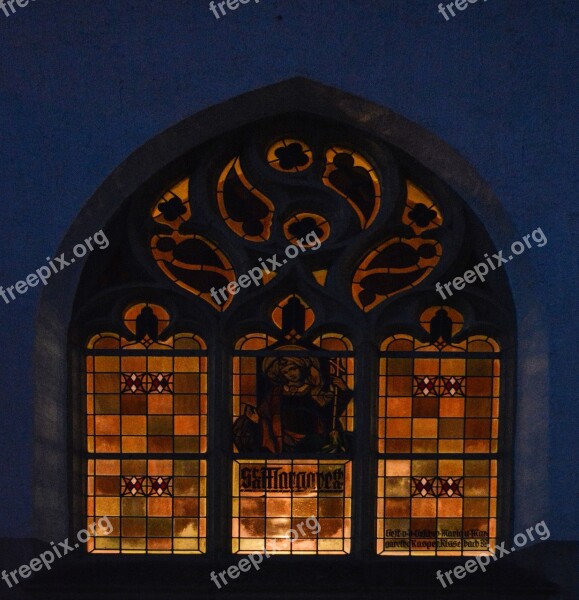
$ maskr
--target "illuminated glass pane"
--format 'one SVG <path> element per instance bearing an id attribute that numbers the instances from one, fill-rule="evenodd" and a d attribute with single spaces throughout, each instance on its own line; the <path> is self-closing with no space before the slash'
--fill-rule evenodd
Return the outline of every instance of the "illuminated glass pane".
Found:
<path id="1" fill-rule="evenodd" d="M 88 543 L 88 552 L 139 553 L 204 553 L 206 545 L 206 462 L 202 460 L 187 460 L 172 458 L 167 460 L 137 459 L 120 459 L 110 460 L 91 458 L 87 461 L 88 482 L 87 521 L 89 526 L 95 522 L 106 523 L 107 516 L 113 531 L 107 531 L 108 527 L 99 527 Z"/>
<path id="2" fill-rule="evenodd" d="M 442 255 L 442 247 L 438 242 L 420 237 L 408 238 L 395 236 L 381 242 L 369 251 L 357 266 L 352 282 L 352 294 L 357 306 L 365 312 L 368 312 L 392 296 L 417 285 L 427 277 L 438 263 Z"/>
<path id="3" fill-rule="evenodd" d="M 271 200 L 253 185 L 248 179 L 242 168 L 240 158 L 235 156 L 225 167 L 219 177 L 217 185 L 217 198 L 218 208 L 222 218 L 229 228 L 240 237 L 255 242 L 262 242 L 268 240 L 270 236 L 275 208 Z"/>
<path id="4" fill-rule="evenodd" d="M 499 346 L 492 339 L 476 335 L 458 343 L 454 337 L 463 329 L 464 319 L 459 312 L 449 307 L 432 307 L 423 312 L 419 321 L 429 334 L 428 342 L 406 336 L 394 336 L 383 342 L 379 376 L 378 419 L 378 451 L 380 455 L 378 469 L 378 554 L 424 555 L 443 554 L 469 555 L 483 552 L 496 541 L 497 462 L 495 455 L 498 444 L 498 416 L 500 376 Z M 445 459 L 444 455 L 474 454 L 472 459 Z M 410 453 L 413 458 L 397 456 Z"/>
<path id="5" fill-rule="evenodd" d="M 284 138 L 272 144 L 267 151 L 267 160 L 270 166 L 278 171 L 287 173 L 304 171 L 312 165 L 313 161 L 312 151 L 306 143 L 296 139 L 288 138 Z"/>
<path id="6" fill-rule="evenodd" d="M 278 345 L 270 356 L 254 356 L 238 353 L 233 360 L 233 435 L 235 452 L 263 452 L 267 453 L 290 452 L 345 452 L 350 448 L 354 421 L 353 387 L 354 383 L 354 359 L 345 352 L 334 356 L 316 356 L 314 352 L 298 345 Z"/>
<path id="7" fill-rule="evenodd" d="M 124 338 L 110 334 L 93 337 L 89 344 L 85 361 L 87 388 L 87 451 L 93 455 L 88 461 L 87 516 L 90 522 L 105 516 L 116 518 L 114 534 L 98 536 L 88 544 L 92 552 L 181 553 L 205 552 L 205 460 L 181 460 L 179 454 L 201 454 L 207 451 L 207 360 L 205 343 L 195 335 L 182 333 L 169 337 L 162 336 L 171 318 L 161 306 L 143 303 L 130 307 L 124 312 L 125 326 L 134 337 Z M 166 459 L 151 459 L 151 453 L 166 455 Z M 116 339 L 116 345 L 103 344 L 102 340 Z M 103 458 L 102 453 L 117 455 L 115 459 Z M 128 453 L 141 458 L 126 459 Z"/>
<path id="8" fill-rule="evenodd" d="M 161 271 L 172 281 L 177 285 L 205 301 L 218 311 L 225 311 L 233 300 L 233 295 L 227 293 L 226 287 L 236 279 L 235 272 L 229 259 L 215 242 L 197 233 L 191 233 L 185 234 L 175 229 L 171 234 L 160 233 L 152 236 L 150 243 L 152 255 Z M 220 290 L 218 295 L 215 290 Z"/>
<path id="9" fill-rule="evenodd" d="M 411 227 L 416 235 L 422 234 L 426 231 L 439 227 L 443 224 L 443 218 L 440 210 L 432 198 L 410 181 L 406 181 L 407 193 L 407 198 L 402 220 L 403 223 Z"/>
<path id="10" fill-rule="evenodd" d="M 378 516 L 378 553 L 385 555 L 437 555 L 441 556 L 460 555 L 477 555 L 495 547 L 496 535 L 497 461 L 486 459 L 419 460 L 401 459 L 379 459 L 377 512 Z"/>
<path id="11" fill-rule="evenodd" d="M 287 240 L 293 244 L 303 245 L 304 248 L 318 247 L 318 244 L 324 242 L 329 238 L 331 229 L 330 225 L 326 219 L 320 215 L 312 213 L 298 213 L 286 221 L 283 226 L 284 234 Z M 316 234 L 318 240 L 312 240 L 310 244 L 308 241 L 312 239 L 307 237 L 312 231 Z"/>
<path id="12" fill-rule="evenodd" d="M 347 554 L 350 550 L 351 526 L 351 460 L 246 460 L 240 459 L 233 462 L 233 500 L 232 549 L 233 553 L 267 552 L 283 554 Z"/>
<path id="13" fill-rule="evenodd" d="M 374 221 L 379 211 L 381 200 L 381 188 L 378 175 L 368 160 L 358 153 L 350 149 L 336 146 L 326 151 L 326 167 L 322 180 L 324 184 L 345 199 L 356 214 L 362 229 L 368 229 Z"/>

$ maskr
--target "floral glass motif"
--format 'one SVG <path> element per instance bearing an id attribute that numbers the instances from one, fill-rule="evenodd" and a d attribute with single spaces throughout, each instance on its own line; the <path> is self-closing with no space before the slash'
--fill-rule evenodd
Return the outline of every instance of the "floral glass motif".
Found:
<path id="1" fill-rule="evenodd" d="M 127 496 L 129 495 L 134 496 L 138 495 L 145 496 L 161 496 L 165 494 L 172 495 L 172 476 L 155 476 L 151 477 L 141 476 L 122 476 L 123 484 L 122 495 Z"/>
<path id="2" fill-rule="evenodd" d="M 123 486 L 122 495 L 124 496 L 129 495 L 133 496 L 140 495 L 146 495 L 145 490 L 145 486 L 144 482 L 146 478 L 145 476 L 138 477 L 134 476 L 130 477 L 123 476 Z"/>
<path id="3" fill-rule="evenodd" d="M 189 200 L 189 178 L 185 178 L 167 190 L 156 202 L 153 208 L 151 215 L 154 221 L 159 224 L 168 226 L 171 230 L 178 230 L 182 224 L 186 223 L 191 217 L 191 208 Z"/>
<path id="4" fill-rule="evenodd" d="M 487 336 L 474 335 L 457 342 L 456 337 L 464 326 L 464 317 L 450 306 L 435 306 L 424 311 L 419 319 L 426 332 L 422 339 L 400 334 L 388 338 L 382 345 L 378 407 L 378 547 L 378 554 L 423 555 L 471 555 L 480 553 L 496 543 L 500 361 L 498 344 Z"/>
<path id="5" fill-rule="evenodd" d="M 356 304 L 367 313 L 386 299 L 403 291 L 417 285 L 427 277 L 439 261 L 441 256 L 441 245 L 433 240 L 394 238 L 379 245 L 368 253 L 356 270 L 352 285 L 352 291 Z"/>
<path id="6" fill-rule="evenodd" d="M 123 379 L 123 384 L 122 393 L 146 393 L 144 382 L 144 380 L 147 374 L 145 373 L 122 373 L 121 376 Z"/>
<path id="7" fill-rule="evenodd" d="M 271 145 L 267 151 L 267 161 L 271 167 L 279 171 L 286 172 L 300 172 L 309 168 L 313 161 L 312 152 L 308 145 L 299 140 L 290 138 L 284 138 Z"/>
<path id="8" fill-rule="evenodd" d="M 151 240 L 152 253 L 159 267 L 173 282 L 204 300 L 219 311 L 226 310 L 233 297 L 229 297 L 220 304 L 215 301 L 211 294 L 211 289 L 226 286 L 235 279 L 235 272 L 229 260 L 216 244 L 205 237 L 197 234 L 185 234 L 175 231 L 169 235 L 155 235 Z"/>
<path id="9" fill-rule="evenodd" d="M 159 496 L 167 495 L 172 496 L 172 476 L 156 476 L 154 477 L 149 477 L 150 485 L 150 495 Z"/>
<path id="10" fill-rule="evenodd" d="M 302 239 L 308 234 L 313 231 L 317 235 L 319 242 L 323 243 L 330 237 L 330 225 L 326 219 L 320 215 L 312 213 L 298 213 L 286 221 L 283 226 L 284 234 L 287 240 L 295 245 L 299 238 L 305 248 L 311 247 Z"/>
<path id="11" fill-rule="evenodd" d="M 406 203 L 402 219 L 403 224 L 411 227 L 415 235 L 420 235 L 426 231 L 438 228 L 443 224 L 443 218 L 440 210 L 436 203 L 422 190 L 412 182 L 407 180 L 406 184 L 407 194 Z"/>
<path id="12" fill-rule="evenodd" d="M 454 478 L 432 477 L 428 478 L 424 477 L 412 477 L 413 486 L 412 497 L 420 496 L 423 497 L 430 496 L 434 497 L 447 495 L 448 497 L 457 496 L 462 496 L 461 489 L 463 478 Z"/>
<path id="13" fill-rule="evenodd" d="M 443 219 L 440 210 L 433 200 L 411 182 L 407 181 L 407 197 L 402 219 L 402 224 L 409 227 L 409 234 L 403 237 L 393 236 L 381 242 L 362 259 L 355 272 L 352 284 L 352 294 L 357 305 L 366 312 L 371 310 L 390 297 L 417 285 L 425 279 L 439 262 L 442 254 L 442 245 L 429 236 L 442 225 Z"/>
<path id="14" fill-rule="evenodd" d="M 150 384 L 149 393 L 155 393 L 159 394 L 166 393 L 172 393 L 172 382 L 174 374 L 172 373 L 149 373 L 151 383 Z"/>
<path id="15" fill-rule="evenodd" d="M 435 484 L 436 478 L 427 478 L 423 477 L 421 478 L 412 478 L 414 486 L 412 496 L 423 496 L 421 497 L 431 496 L 436 497 Z"/>
<path id="16" fill-rule="evenodd" d="M 189 333 L 165 334 L 171 319 L 167 311 L 158 304 L 142 303 L 128 307 L 123 314 L 124 326 L 129 335 L 108 332 L 94 335 L 87 345 L 86 359 L 87 445 L 87 519 L 89 523 L 108 515 L 114 528 L 113 535 L 92 537 L 87 546 L 90 552 L 127 553 L 200 553 L 205 551 L 207 419 L 207 360 L 205 343 L 197 336 Z"/>
<path id="17" fill-rule="evenodd" d="M 421 376 L 419 377 L 415 377 L 415 395 L 420 395 L 427 396 L 436 394 L 436 392 L 438 377 L 434 376 Z"/>
<path id="18" fill-rule="evenodd" d="M 289 553 L 344 553 L 349 551 L 351 505 L 351 461 L 347 459 L 352 449 L 352 435 L 354 423 L 354 361 L 351 343 L 344 335 L 327 333 L 311 341 L 306 341 L 307 331 L 315 319 L 313 312 L 298 295 L 290 295 L 274 308 L 272 318 L 280 329 L 280 341 L 264 334 L 255 333 L 245 337 L 237 344 L 233 361 L 233 450 L 236 456 L 234 463 L 234 517 L 233 522 L 234 552 L 247 552 L 273 548 L 272 544 Z M 319 535 L 292 545 L 279 539 L 309 509 L 309 515 L 328 519 L 326 532 L 323 527 Z M 329 471 L 340 477 L 340 485 L 331 489 L 319 488 L 312 482 Z M 264 490 L 262 484 L 247 488 L 243 483 L 251 475 L 254 481 L 258 478 L 276 478 L 280 481 Z M 303 456 L 304 460 L 279 458 L 282 453 Z M 311 482 L 299 488 L 292 483 L 304 478 Z M 326 460 L 328 456 L 347 457 L 339 462 Z M 255 455 L 263 455 L 264 459 L 256 460 Z"/>
<path id="19" fill-rule="evenodd" d="M 441 390 L 441 396 L 464 396 L 463 387 L 464 377 L 456 377 L 453 376 L 449 377 L 442 377 Z"/>

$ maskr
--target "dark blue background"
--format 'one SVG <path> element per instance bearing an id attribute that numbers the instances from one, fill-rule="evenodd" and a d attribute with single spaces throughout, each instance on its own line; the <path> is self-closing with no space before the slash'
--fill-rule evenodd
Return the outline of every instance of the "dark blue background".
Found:
<path id="1" fill-rule="evenodd" d="M 533 251 L 534 272 L 551 331 L 549 348 L 544 349 L 551 366 L 550 447 L 535 449 L 550 456 L 549 513 L 545 516 L 554 539 L 577 539 L 576 433 L 578 420 L 576 368 L 577 333 L 571 325 L 577 314 L 576 192 L 576 82 L 572 22 L 579 12 L 575 1 L 479 1 L 447 23 L 438 12 L 436 0 L 389 1 L 363 0 L 263 0 L 243 6 L 216 21 L 205 0 L 100 0 L 96 2 L 36 0 L 7 18 L 0 12 L 0 200 L 3 206 L 0 245 L 0 283 L 6 288 L 46 262 L 54 253 L 75 215 L 107 175 L 138 146 L 188 115 L 244 92 L 299 75 L 342 89 L 388 107 L 426 128 L 455 148 L 472 163 L 500 199 L 521 236 L 540 226 L 548 237 L 548 245 Z M 31 357 L 39 287 L 7 305 L 0 301 L 0 405 L 0 536 L 31 536 L 32 398 Z"/>

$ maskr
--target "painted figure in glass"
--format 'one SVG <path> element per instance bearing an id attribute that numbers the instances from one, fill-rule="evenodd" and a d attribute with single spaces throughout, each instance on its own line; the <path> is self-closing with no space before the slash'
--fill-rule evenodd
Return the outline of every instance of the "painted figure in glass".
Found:
<path id="1" fill-rule="evenodd" d="M 278 355 L 264 358 L 260 367 L 263 376 L 258 389 L 256 407 L 246 405 L 244 414 L 234 423 L 234 441 L 239 451 L 263 451 L 272 453 L 285 452 L 297 453 L 316 452 L 333 453 L 346 451 L 350 445 L 350 434 L 345 431 L 340 419 L 352 397 L 352 393 L 342 377 L 344 370 L 339 359 L 326 359 L 307 356 Z"/>

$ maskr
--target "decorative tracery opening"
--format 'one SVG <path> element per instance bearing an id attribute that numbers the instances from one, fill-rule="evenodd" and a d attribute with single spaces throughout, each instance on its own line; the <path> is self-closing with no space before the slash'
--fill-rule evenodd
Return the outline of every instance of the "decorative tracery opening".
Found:
<path id="1" fill-rule="evenodd" d="M 223 299 L 216 292 L 236 284 L 237 263 L 247 262 L 250 257 L 254 265 L 263 259 L 254 252 L 255 244 L 268 244 L 283 237 L 292 244 L 303 242 L 307 233 L 314 232 L 324 249 L 314 258 L 304 258 L 301 262 L 320 286 L 325 287 L 331 272 L 341 270 L 340 258 L 344 244 L 367 240 L 365 244 L 355 243 L 354 271 L 349 274 L 351 296 L 359 309 L 369 312 L 388 299 L 417 286 L 427 279 L 442 258 L 444 237 L 452 239 L 461 228 L 446 227 L 444 236 L 441 228 L 445 220 L 439 201 L 415 182 L 407 178 L 400 182 L 402 194 L 388 192 L 393 182 L 384 183 L 384 177 L 396 178 L 388 166 L 365 150 L 357 149 L 355 145 L 331 144 L 331 134 L 325 144 L 302 137 L 281 137 L 277 141 L 258 147 L 251 143 L 238 147 L 223 163 L 213 187 L 216 211 L 227 230 L 207 235 L 207 206 L 190 200 L 193 175 L 169 187 L 155 199 L 151 215 L 157 229 L 149 241 L 153 256 L 162 272 L 177 285 L 209 303 L 215 310 L 224 311 L 236 301 L 233 294 L 222 293 Z M 232 234 L 239 247 L 235 259 L 226 255 L 218 238 L 227 238 Z M 265 270 L 260 285 L 267 285 L 278 273 Z M 346 284 L 346 278 L 340 277 L 341 285 Z"/>

